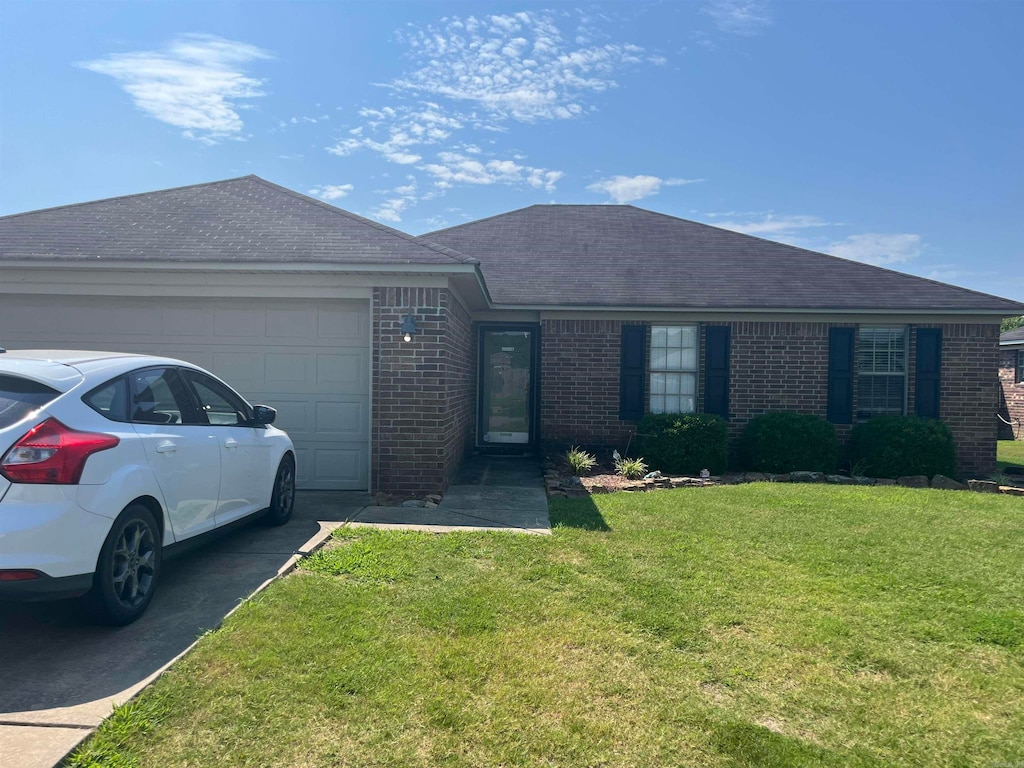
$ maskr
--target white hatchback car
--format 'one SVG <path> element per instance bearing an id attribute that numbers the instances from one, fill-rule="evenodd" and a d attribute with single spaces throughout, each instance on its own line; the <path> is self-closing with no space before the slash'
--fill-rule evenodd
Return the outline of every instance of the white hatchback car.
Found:
<path id="1" fill-rule="evenodd" d="M 294 503 L 295 452 L 288 434 L 272 426 L 277 411 L 266 406 L 252 406 L 222 381 L 194 365 L 174 359 L 103 352 L 37 350 L 0 352 L 0 599 L 49 599 L 84 594 L 96 618 L 111 624 L 127 624 L 140 616 L 150 602 L 159 579 L 164 549 L 261 513 L 269 524 L 282 525 L 290 519 Z"/>

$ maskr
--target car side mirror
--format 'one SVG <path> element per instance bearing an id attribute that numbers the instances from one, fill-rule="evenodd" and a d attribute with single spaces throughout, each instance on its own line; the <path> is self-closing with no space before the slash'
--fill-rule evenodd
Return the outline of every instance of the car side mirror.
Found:
<path id="1" fill-rule="evenodd" d="M 276 418 L 277 412 L 274 408 L 264 405 L 255 405 L 253 408 L 253 414 L 251 422 L 252 426 L 265 426 L 273 424 Z"/>

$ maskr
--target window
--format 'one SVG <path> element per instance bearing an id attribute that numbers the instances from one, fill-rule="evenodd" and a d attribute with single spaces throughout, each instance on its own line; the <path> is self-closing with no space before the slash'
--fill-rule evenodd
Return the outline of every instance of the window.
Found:
<path id="1" fill-rule="evenodd" d="M 906 411 L 907 332 L 905 327 L 862 327 L 858 329 L 857 414 L 858 420 L 865 420 L 877 415 L 903 415 Z"/>
<path id="2" fill-rule="evenodd" d="M 196 423 L 192 415 L 189 396 L 174 370 L 157 368 L 138 371 L 129 374 L 130 385 L 132 394 L 130 406 L 132 422 L 148 424 L 171 424 Z"/>
<path id="3" fill-rule="evenodd" d="M 115 421 L 124 422 L 128 421 L 127 410 L 127 382 L 125 378 L 121 377 L 98 387 L 86 395 L 82 399 L 85 404 L 108 419 Z"/>
<path id="4" fill-rule="evenodd" d="M 196 393 L 201 412 L 201 421 L 205 421 L 211 425 L 222 426 L 231 426 L 246 425 L 250 422 L 249 410 L 245 403 L 233 392 L 216 380 L 195 371 L 187 370 L 185 374 Z"/>
<path id="5" fill-rule="evenodd" d="M 1016 383 L 1024 383 L 1024 350 L 1019 350 L 1017 354 L 1016 379 Z"/>
<path id="6" fill-rule="evenodd" d="M 0 429 L 14 425 L 36 410 L 48 404 L 60 394 L 57 390 L 29 379 L 11 375 L 0 375 Z"/>
<path id="7" fill-rule="evenodd" d="M 690 413 L 696 410 L 697 337 L 697 326 L 652 326 L 650 361 L 650 412 L 655 413 Z"/>

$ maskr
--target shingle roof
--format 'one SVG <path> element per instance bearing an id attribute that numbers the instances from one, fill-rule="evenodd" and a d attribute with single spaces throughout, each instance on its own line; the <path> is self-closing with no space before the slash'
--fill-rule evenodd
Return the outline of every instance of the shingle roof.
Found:
<path id="1" fill-rule="evenodd" d="M 16 214 L 0 218 L 0 261 L 45 259 L 98 262 L 223 262 L 236 263 L 411 264 L 442 265 L 475 262 L 449 249 L 420 241 L 409 235 L 252 176 Z"/>
<path id="2" fill-rule="evenodd" d="M 1000 339 L 1000 344 L 1020 343 L 1024 343 L 1024 327 L 1014 329 L 1001 334 Z"/>
<path id="3" fill-rule="evenodd" d="M 1020 313 L 1024 305 L 993 296 L 629 206 L 599 205 L 537 205 L 420 236 L 423 241 L 438 243 L 478 259 L 493 302 L 505 305 L 615 307 L 871 310 L 951 310 Z"/>

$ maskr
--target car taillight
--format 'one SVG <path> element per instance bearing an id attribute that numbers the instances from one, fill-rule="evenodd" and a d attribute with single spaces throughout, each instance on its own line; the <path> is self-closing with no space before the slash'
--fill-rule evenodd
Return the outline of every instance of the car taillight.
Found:
<path id="1" fill-rule="evenodd" d="M 119 442 L 119 438 L 113 435 L 72 430 L 54 418 L 50 418 L 32 429 L 10 448 L 0 461 L 0 471 L 10 482 L 44 484 L 78 484 L 86 461 L 92 454 L 115 447 Z"/>

